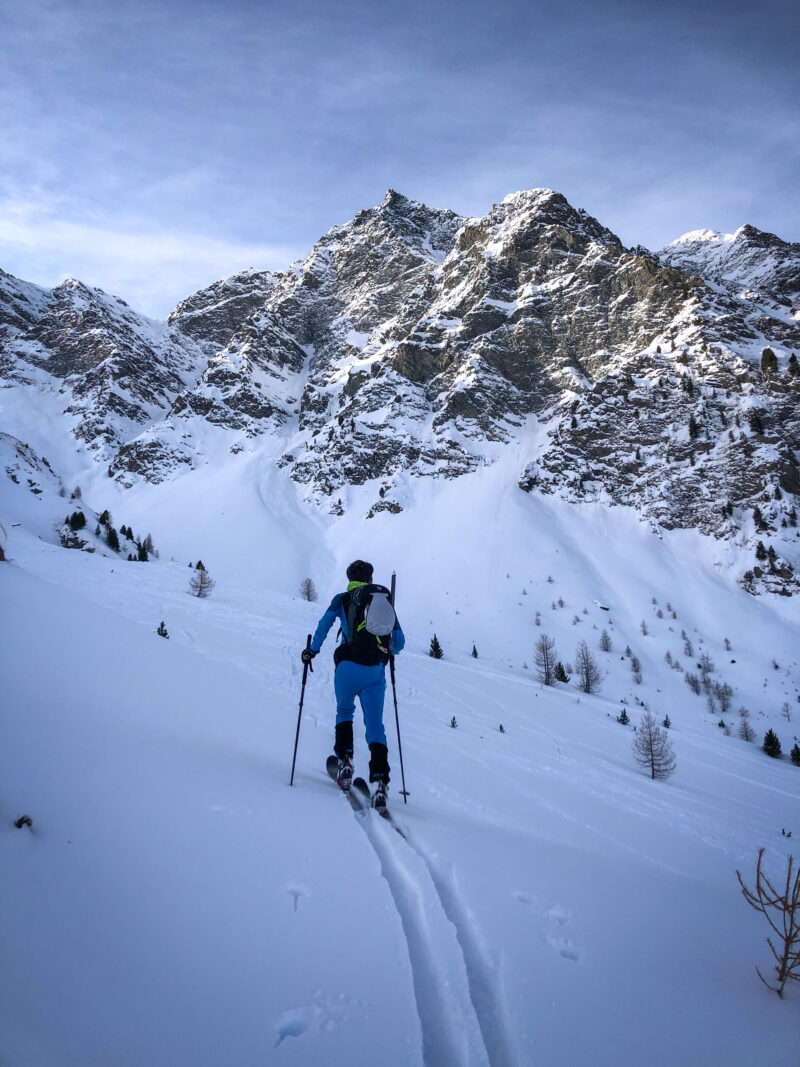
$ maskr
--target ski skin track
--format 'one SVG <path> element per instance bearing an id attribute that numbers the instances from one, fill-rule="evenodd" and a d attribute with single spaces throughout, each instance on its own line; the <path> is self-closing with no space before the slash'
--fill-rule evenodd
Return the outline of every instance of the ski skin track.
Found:
<path id="1" fill-rule="evenodd" d="M 425 866 L 445 916 L 454 929 L 465 969 L 470 1000 L 490 1067 L 518 1067 L 519 1062 L 514 1049 L 502 981 L 498 966 L 491 961 L 487 947 L 478 933 L 475 921 L 462 897 L 452 865 L 445 868 L 436 855 L 411 837 L 407 829 L 399 827 L 388 812 L 383 818 L 404 840 Z M 444 1010 L 441 994 L 435 988 L 439 982 L 425 935 L 427 925 L 420 887 L 412 875 L 392 853 L 385 836 L 378 838 L 378 825 L 367 819 L 369 790 L 363 778 L 356 778 L 348 795 L 352 807 L 361 817 L 362 826 L 380 862 L 382 874 L 389 887 L 402 923 L 408 947 L 418 1011 L 423 1035 L 423 1061 L 427 1067 L 439 1067 L 444 1063 L 456 1065 L 469 1063 L 469 1058 L 454 1058 L 455 1047 L 448 1052 L 441 1046 L 446 1039 L 432 1005 L 442 1005 L 435 1010 Z M 329 775 L 336 781 L 336 757 L 330 757 L 326 766 Z"/>

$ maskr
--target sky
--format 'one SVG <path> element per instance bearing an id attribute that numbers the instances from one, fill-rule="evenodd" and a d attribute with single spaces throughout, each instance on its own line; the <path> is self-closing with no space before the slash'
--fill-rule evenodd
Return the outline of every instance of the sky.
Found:
<path id="1" fill-rule="evenodd" d="M 616 232 L 625 244 L 657 248 L 701 226 L 730 233 L 745 223 L 800 241 L 800 65 L 797 60 L 800 7 L 785 0 L 706 2 L 630 0 L 421 0 L 349 2 L 242 0 L 6 0 L 0 7 L 0 269 L 48 287 L 71 275 L 123 297 L 139 311 L 161 318 L 195 289 L 242 268 L 285 269 L 331 227 L 380 202 L 388 188 L 437 207 L 480 217 L 511 191 L 552 187 Z"/>

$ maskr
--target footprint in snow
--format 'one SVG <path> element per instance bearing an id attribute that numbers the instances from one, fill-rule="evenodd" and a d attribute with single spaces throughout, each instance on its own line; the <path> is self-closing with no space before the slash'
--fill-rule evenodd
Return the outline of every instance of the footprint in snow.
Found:
<path id="1" fill-rule="evenodd" d="M 342 994 L 330 997 L 318 990 L 314 995 L 312 1004 L 299 1007 L 284 1012 L 274 1026 L 277 1033 L 276 1048 L 288 1037 L 299 1037 L 308 1032 L 333 1032 L 352 1017 L 356 1011 L 361 1008 L 361 1003 L 351 999 Z"/>
<path id="2" fill-rule="evenodd" d="M 579 962 L 580 958 L 580 953 L 572 943 L 566 938 L 547 933 L 547 942 L 562 958 L 567 959 L 573 962 Z"/>

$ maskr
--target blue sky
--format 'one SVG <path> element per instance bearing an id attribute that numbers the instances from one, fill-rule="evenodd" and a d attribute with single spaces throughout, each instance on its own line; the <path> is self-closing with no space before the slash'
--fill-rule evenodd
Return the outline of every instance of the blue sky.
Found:
<path id="1" fill-rule="evenodd" d="M 387 188 L 466 215 L 481 215 L 511 191 L 542 186 L 555 188 L 619 234 L 624 243 L 658 247 L 688 230 L 705 227 L 731 232 L 745 222 L 800 241 L 800 64 L 797 59 L 800 6 L 791 2 L 584 2 L 405 0 L 369 3 L 176 0 L 6 0 L 0 8 L 0 268 L 48 286 L 71 274 L 122 296 L 137 309 L 162 317 L 189 292 L 241 267 L 282 268 L 306 251 L 322 233 L 382 199 Z"/>

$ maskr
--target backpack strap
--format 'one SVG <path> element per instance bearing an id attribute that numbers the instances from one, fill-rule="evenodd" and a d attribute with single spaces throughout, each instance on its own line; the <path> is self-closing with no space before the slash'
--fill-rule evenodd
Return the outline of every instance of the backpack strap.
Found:
<path id="1" fill-rule="evenodd" d="M 356 616 L 358 608 L 358 604 L 354 595 L 356 590 L 346 594 L 349 598 L 346 612 L 347 628 L 346 640 L 348 644 L 352 644 L 356 635 Z"/>

